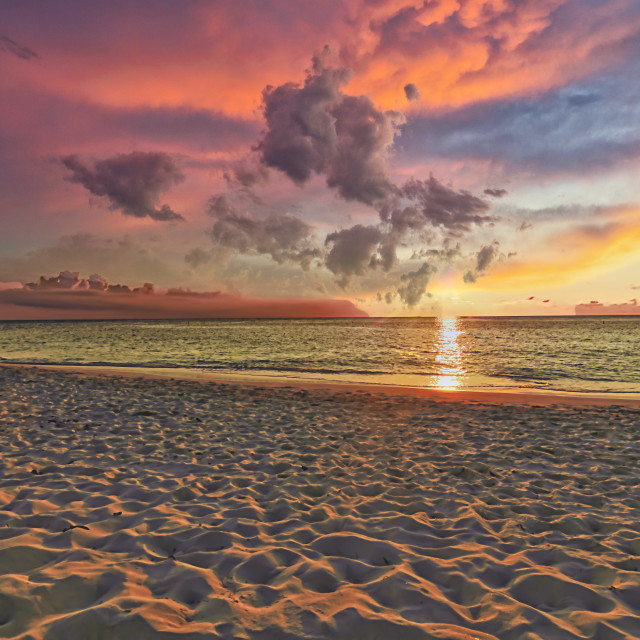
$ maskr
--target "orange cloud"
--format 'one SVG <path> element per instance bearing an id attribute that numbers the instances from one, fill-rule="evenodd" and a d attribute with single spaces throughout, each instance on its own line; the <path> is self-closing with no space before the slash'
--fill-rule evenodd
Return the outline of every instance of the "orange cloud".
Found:
<path id="1" fill-rule="evenodd" d="M 283 2 L 276 11 L 271 3 L 253 4 L 250 11 L 231 3 L 212 3 L 186 8 L 181 3 L 163 13 L 132 7 L 130 13 L 120 17 L 97 6 L 87 11 L 89 39 L 71 25 L 27 34 L 42 49 L 41 62 L 26 65 L 14 56 L 5 56 L 3 74 L 7 89 L 27 83 L 73 98 L 94 101 L 110 107 L 164 106 L 205 108 L 244 118 L 255 118 L 260 108 L 261 93 L 265 86 L 301 81 L 310 56 L 328 43 L 355 72 L 348 94 L 368 94 L 380 108 L 407 106 L 402 87 L 411 82 L 421 90 L 422 101 L 411 104 L 411 109 L 463 105 L 479 100 L 538 92 L 584 76 L 624 57 L 624 45 L 639 36 L 640 15 L 629 15 L 622 0 L 609 2 L 585 11 L 564 0 L 443 0 L 426 3 L 422 0 L 406 0 L 331 2 L 321 3 Z M 70 38 L 53 38 L 52 33 L 66 30 Z"/>
<path id="2" fill-rule="evenodd" d="M 357 44 L 348 47 L 356 73 L 350 91 L 357 93 L 370 93 L 380 106 L 390 108 L 402 102 L 402 89 L 406 83 L 414 83 L 422 92 L 422 107 L 414 103 L 411 109 L 418 110 L 425 107 L 460 106 L 477 101 L 530 94 L 559 86 L 568 81 L 583 77 L 624 57 L 624 47 L 640 32 L 640 17 L 624 17 L 623 4 L 608 5 L 575 15 L 566 0 L 540 0 L 515 4 L 504 0 L 444 1 L 430 4 L 420 9 L 413 2 L 405 2 L 402 11 L 396 2 L 382 3 L 386 13 L 379 6 L 369 11 L 362 6 Z"/>

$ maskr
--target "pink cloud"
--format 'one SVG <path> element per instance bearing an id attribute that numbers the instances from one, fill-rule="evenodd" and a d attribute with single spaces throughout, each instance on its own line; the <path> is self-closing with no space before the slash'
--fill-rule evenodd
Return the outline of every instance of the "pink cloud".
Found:
<path id="1" fill-rule="evenodd" d="M 581 303 L 575 306 L 575 311 L 576 315 L 631 315 L 636 316 L 640 315 L 640 306 L 636 298 L 628 302 L 610 304 L 606 305 L 594 299 L 588 303 Z"/>

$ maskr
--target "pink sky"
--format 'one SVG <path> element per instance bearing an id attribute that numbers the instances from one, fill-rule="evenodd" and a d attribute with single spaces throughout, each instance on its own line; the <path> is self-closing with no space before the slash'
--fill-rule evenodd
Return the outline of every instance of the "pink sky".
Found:
<path id="1" fill-rule="evenodd" d="M 609 306 L 630 301 L 640 281 L 639 133 L 640 7 L 632 1 L 529 0 L 362 0 L 303 3 L 286 0 L 255 2 L 142 2 L 84 3 L 23 0 L 0 5 L 0 224 L 0 290 L 69 270 L 135 286 L 151 281 L 160 294 L 173 286 L 224 293 L 245 300 L 302 300 L 300 310 L 323 298 L 331 309 L 337 299 L 371 315 L 573 313 L 575 305 L 596 299 Z M 52 313 L 50 309 L 16 302 L 0 306 L 0 317 Z"/>

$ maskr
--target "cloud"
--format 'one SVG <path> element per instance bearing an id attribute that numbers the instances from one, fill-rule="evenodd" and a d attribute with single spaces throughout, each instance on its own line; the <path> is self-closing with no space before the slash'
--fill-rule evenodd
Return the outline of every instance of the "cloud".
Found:
<path id="1" fill-rule="evenodd" d="M 58 276 L 49 277 L 41 276 L 37 282 L 28 283 L 24 285 L 23 289 L 31 292 L 52 291 L 101 291 L 107 293 L 154 294 L 154 285 L 148 282 L 139 287 L 130 288 L 129 286 L 117 284 L 113 285 L 108 283 L 100 274 L 91 274 L 88 279 L 79 278 L 79 272 L 65 271 L 60 272 Z"/>
<path id="2" fill-rule="evenodd" d="M 500 188 L 502 189 L 498 189 L 486 188 L 483 193 L 492 197 L 499 198 L 500 198 L 507 194 L 507 190 Z"/>
<path id="3" fill-rule="evenodd" d="M 381 225 L 359 225 L 327 234 L 325 265 L 338 279 L 339 284 L 345 288 L 352 276 L 363 276 L 368 270 L 380 268 L 388 272 L 397 262 L 396 248 L 408 235 L 422 233 L 428 225 L 450 234 L 459 235 L 494 219 L 488 215 L 489 206 L 486 201 L 466 191 L 445 186 L 434 177 L 424 180 L 412 178 L 400 185 L 393 184 L 387 173 L 387 160 L 396 134 L 405 118 L 397 112 L 378 110 L 369 97 L 344 95 L 342 88 L 351 77 L 351 71 L 332 64 L 330 48 L 326 47 L 313 61 L 302 86 L 291 82 L 275 87 L 267 87 L 263 93 L 265 129 L 255 148 L 264 165 L 281 171 L 297 184 L 304 184 L 316 174 L 324 176 L 328 187 L 334 189 L 344 200 L 364 203 L 378 211 Z"/>
<path id="4" fill-rule="evenodd" d="M 142 238 L 135 240 L 128 236 L 117 238 L 105 238 L 91 234 L 78 233 L 59 238 L 54 244 L 31 252 L 21 257 L 0 257 L 0 280 L 22 281 L 38 279 L 40 273 L 57 273 L 67 267 L 73 272 L 84 272 L 95 271 L 105 274 L 111 279 L 126 279 L 134 272 L 138 278 L 152 280 L 152 279 L 173 280 L 175 274 L 166 259 L 166 251 L 160 256 L 154 252 L 152 243 Z"/>
<path id="5" fill-rule="evenodd" d="M 409 83 L 404 86 L 404 92 L 407 99 L 409 101 L 419 100 L 421 95 L 419 90 L 417 86 L 413 83 Z"/>
<path id="6" fill-rule="evenodd" d="M 496 219 L 487 215 L 489 206 L 484 200 L 464 190 L 456 191 L 440 182 L 432 176 L 427 180 L 411 178 L 400 187 L 395 187 L 387 199 L 380 207 L 380 215 L 382 220 L 389 223 L 394 230 L 402 235 L 411 230 L 420 230 L 428 224 L 455 233 L 468 232 L 473 225 L 481 225 Z"/>
<path id="7" fill-rule="evenodd" d="M 431 2 L 408 0 L 371 2 L 363 0 L 352 7 L 351 17 L 359 37 L 345 39 L 341 57 L 358 73 L 353 90 L 372 89 L 377 104 L 393 104 L 408 81 L 427 88 L 422 101 L 432 107 L 453 107 L 491 99 L 528 95 L 538 95 L 579 78 L 592 77 L 599 71 L 613 67 L 624 59 L 637 58 L 639 25 L 637 4 L 626 0 L 616 4 L 615 11 L 606 0 L 591 0 L 586 13 L 582 4 L 573 0 L 521 0 L 517 2 L 476 0 Z"/>
<path id="8" fill-rule="evenodd" d="M 256 146 L 263 163 L 281 171 L 298 184 L 304 184 L 315 174 L 324 175 L 328 186 L 336 189 L 345 200 L 355 200 L 371 205 L 386 195 L 390 184 L 386 174 L 386 160 L 398 126 L 405 119 L 396 111 L 379 111 L 368 96 L 346 96 L 340 88 L 349 80 L 351 73 L 347 69 L 331 67 L 331 51 L 326 46 L 322 54 L 315 56 L 302 86 L 291 82 L 275 87 L 267 87 L 263 93 L 263 112 L 266 128 Z"/>
<path id="9" fill-rule="evenodd" d="M 211 261 L 214 257 L 212 253 L 201 248 L 199 247 L 193 249 L 184 257 L 185 261 L 189 266 L 193 268 L 197 268 Z"/>
<path id="10" fill-rule="evenodd" d="M 348 282 L 351 276 L 359 276 L 364 275 L 367 269 L 374 268 L 384 261 L 380 251 L 384 236 L 383 232 L 375 226 L 364 226 L 359 224 L 350 228 L 333 232 L 327 235 L 325 242 L 329 249 L 325 262 L 326 267 L 339 278 L 339 283 L 344 287 Z"/>
<path id="11" fill-rule="evenodd" d="M 8 52 L 24 60 L 30 60 L 39 57 L 37 53 L 28 47 L 17 42 L 7 36 L 1 35 L 0 38 L 0 51 Z"/>
<path id="12" fill-rule="evenodd" d="M 476 254 L 476 263 L 473 270 L 469 270 L 464 273 L 463 278 L 464 282 L 469 283 L 475 283 L 479 277 L 484 275 L 489 267 L 499 255 L 499 245 L 498 241 L 493 241 L 491 244 L 483 246 Z"/>
<path id="13" fill-rule="evenodd" d="M 165 293 L 155 293 L 152 284 L 146 283 L 140 287 L 130 287 L 126 285 L 109 285 L 96 273 L 87 280 L 79 278 L 77 273 L 64 272 L 53 278 L 41 277 L 38 283 L 33 283 L 22 288 L 0 289 L 0 313 L 4 319 L 70 319 L 171 318 L 183 319 L 232 318 L 342 317 L 363 317 L 368 315 L 349 301 L 337 299 L 271 298 L 258 298 L 218 292 L 194 292 L 187 289 L 175 288 Z M 88 286 L 91 281 L 97 286 Z"/>
<path id="14" fill-rule="evenodd" d="M 246 157 L 234 163 L 223 175 L 227 183 L 231 184 L 235 181 L 245 187 L 251 187 L 261 183 L 265 183 L 268 179 L 268 171 L 266 167 L 261 164 L 259 160 L 254 157 Z"/>
<path id="15" fill-rule="evenodd" d="M 476 270 L 479 272 L 484 272 L 497 256 L 499 244 L 496 240 L 492 244 L 482 247 L 477 253 L 477 259 Z"/>
<path id="16" fill-rule="evenodd" d="M 182 172 L 169 155 L 161 152 L 132 152 L 96 162 L 93 166 L 86 164 L 75 155 L 66 156 L 60 160 L 73 174 L 66 179 L 72 182 L 81 184 L 94 195 L 106 197 L 110 204 L 110 208 L 120 210 L 123 214 L 139 218 L 148 217 L 160 221 L 169 221 L 184 220 L 183 216 L 172 210 L 167 204 L 163 204 L 159 209 L 155 206 L 161 192 L 168 190 L 173 185 L 179 183 L 184 179 Z"/>
<path id="17" fill-rule="evenodd" d="M 485 201 L 465 191 L 457 191 L 444 185 L 432 176 L 427 180 L 412 178 L 400 186 L 393 184 L 387 174 L 387 162 L 390 150 L 404 118 L 399 112 L 378 110 L 368 96 L 347 96 L 340 90 L 351 75 L 349 69 L 331 67 L 331 53 L 326 47 L 322 54 L 313 58 L 313 63 L 302 86 L 290 82 L 275 88 L 269 87 L 263 92 L 265 129 L 256 147 L 262 162 L 283 172 L 296 183 L 304 184 L 315 174 L 324 175 L 328 187 L 336 189 L 342 199 L 358 201 L 376 208 L 384 222 L 390 222 L 395 231 L 402 233 L 430 224 L 457 232 L 469 230 L 471 224 L 482 224 L 492 219 L 486 215 L 489 207 Z"/>
<path id="18" fill-rule="evenodd" d="M 610 167 L 640 156 L 640 137 L 636 125 L 640 116 L 640 86 L 628 82 L 628 77 L 637 77 L 640 67 L 637 52 L 632 60 L 609 73 L 535 95 L 484 100 L 458 108 L 414 115 L 403 128 L 398 142 L 410 157 L 423 160 L 426 149 L 431 158 L 452 161 L 490 161 L 504 165 L 507 170 L 519 174 L 523 169 L 546 175 L 557 175 L 560 171 L 571 176 Z M 494 195 L 487 190 L 485 194 Z"/>
<path id="19" fill-rule="evenodd" d="M 574 221 L 564 229 L 554 229 L 545 237 L 541 238 L 531 252 L 519 251 L 518 259 L 496 262 L 487 277 L 483 279 L 482 288 L 486 291 L 518 291 L 526 288 L 539 289 L 548 288 L 551 282 L 555 289 L 563 285 L 586 280 L 637 262 L 640 239 L 640 212 L 636 206 L 594 208 L 590 222 L 581 224 Z"/>
<path id="20" fill-rule="evenodd" d="M 49 278 L 41 276 L 38 283 L 29 283 L 24 286 L 27 290 L 59 289 L 88 288 L 88 282 L 79 279 L 79 272 L 63 271 L 57 276 Z"/>
<path id="21" fill-rule="evenodd" d="M 88 279 L 88 284 L 90 289 L 95 290 L 102 291 L 107 289 L 109 285 L 107 281 L 103 277 L 98 274 L 91 274 Z"/>
<path id="22" fill-rule="evenodd" d="M 254 141 L 260 130 L 257 119 L 244 119 L 188 104 L 170 106 L 160 100 L 157 104 L 143 103 L 139 105 L 103 103 L 97 102 L 94 96 L 83 97 L 75 92 L 71 95 L 54 93 L 55 87 L 42 83 L 37 85 L 17 83 L 9 95 L 2 95 L 2 109 L 3 117 L 0 128 L 13 138 L 19 134 L 19 142 L 49 153 L 68 154 L 71 149 L 98 149 L 107 154 L 113 149 L 129 149 L 133 143 L 142 148 L 189 154 L 198 158 L 204 152 L 219 151 L 239 153 Z M 219 164 L 221 168 L 229 162 L 220 157 Z M 48 124 L 52 121 L 57 122 L 54 128 Z"/>
<path id="23" fill-rule="evenodd" d="M 302 220 L 289 214 L 272 213 L 264 217 L 257 217 L 248 212 L 240 212 L 223 193 L 210 198 L 208 212 L 215 222 L 209 233 L 220 253 L 227 254 L 232 251 L 246 255 L 270 255 L 273 260 L 279 264 L 289 261 L 300 265 L 304 270 L 308 270 L 313 260 L 321 256 L 321 252 L 314 242 L 312 227 Z"/>
<path id="24" fill-rule="evenodd" d="M 58 0 L 54 8 L 40 2 L 36 21 L 30 3 L 12 3 L 12 34 L 28 24 L 30 37 L 60 64 L 46 70 L 69 94 L 83 90 L 105 104 L 121 101 L 177 105 L 191 103 L 196 99 L 207 106 L 249 116 L 255 107 L 255 96 L 264 85 L 264 61 L 269 59 L 269 76 L 275 85 L 299 71 L 302 57 L 329 41 L 341 44 L 340 57 L 358 74 L 354 92 L 369 93 L 376 104 L 393 108 L 408 82 L 424 88 L 424 101 L 438 106 L 466 104 L 496 95 L 538 94 L 578 76 L 588 76 L 623 57 L 638 36 L 637 2 L 590 1 L 586 12 L 580 2 L 564 0 L 475 1 L 444 0 L 436 2 L 413 1 L 327 0 L 319 5 L 294 0 L 280 0 L 276 9 L 272 3 L 254 3 L 247 12 L 242 4 L 218 2 L 166 5 L 160 13 L 144 2 L 128 3 L 122 11 L 114 12 L 100 3 L 86 3 L 81 14 L 73 14 L 74 2 Z"/>
<path id="25" fill-rule="evenodd" d="M 582 303 L 575 306 L 575 311 L 576 315 L 627 315 L 640 316 L 640 306 L 636 298 L 624 303 L 611 304 L 606 305 L 597 301 L 592 301 L 588 304 Z"/>
<path id="26" fill-rule="evenodd" d="M 441 249 L 429 248 L 428 249 L 424 248 L 413 252 L 411 259 L 419 259 L 430 258 L 440 262 L 438 263 L 450 264 L 462 255 L 460 243 L 456 243 L 453 247 L 448 240 L 445 240 Z"/>
<path id="27" fill-rule="evenodd" d="M 324 259 L 324 264 L 337 278 L 339 284 L 345 288 L 352 276 L 364 276 L 368 270 L 380 268 L 386 273 L 398 262 L 396 249 L 411 234 L 426 238 L 425 228 L 429 226 L 442 230 L 446 234 L 459 235 L 495 219 L 488 215 L 489 206 L 486 201 L 466 191 L 446 186 L 432 176 L 424 180 L 412 178 L 399 185 L 393 183 L 387 174 L 387 162 L 396 133 L 404 119 L 398 112 L 377 110 L 369 96 L 348 96 L 341 90 L 351 77 L 350 70 L 334 63 L 330 49 L 326 48 L 314 57 L 302 85 L 289 82 L 276 87 L 268 86 L 263 92 L 263 113 L 265 128 L 253 149 L 256 155 L 242 160 L 224 174 L 230 188 L 237 182 L 248 188 L 265 177 L 259 169 L 272 168 L 282 172 L 296 184 L 303 185 L 315 175 L 324 176 L 327 186 L 347 201 L 358 201 L 373 208 L 380 216 L 380 225 L 359 225 L 326 234 L 324 253 L 311 242 L 312 230 L 306 223 L 288 214 L 271 214 L 265 218 L 238 209 L 232 200 L 239 193 L 214 196 L 210 202 L 210 214 L 215 220 L 211 233 L 218 251 L 228 255 L 233 251 L 242 254 L 269 254 L 278 264 L 288 260 L 308 269 L 312 259 Z M 186 259 L 189 264 L 199 264 L 207 256 L 191 252 Z M 252 192 L 246 189 L 243 195 L 252 196 Z"/>
<path id="28" fill-rule="evenodd" d="M 425 295 L 427 286 L 432 277 L 438 270 L 430 264 L 425 262 L 419 269 L 402 275 L 401 278 L 404 284 L 398 288 L 398 294 L 403 303 L 410 307 L 415 306 L 421 299 Z"/>

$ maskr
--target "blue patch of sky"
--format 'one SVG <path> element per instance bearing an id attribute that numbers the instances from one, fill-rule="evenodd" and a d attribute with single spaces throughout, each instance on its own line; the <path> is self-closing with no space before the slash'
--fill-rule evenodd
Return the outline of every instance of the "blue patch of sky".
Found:
<path id="1" fill-rule="evenodd" d="M 530 169 L 541 173 L 563 171 L 580 173 L 585 170 L 603 167 L 608 169 L 620 162 L 640 156 L 640 84 L 634 81 L 640 74 L 640 61 L 635 61 L 610 72 L 548 92 L 537 97 L 492 101 L 443 112 L 411 118 L 396 141 L 396 146 L 410 158 L 467 158 L 488 159 L 512 163 L 515 169 Z"/>

